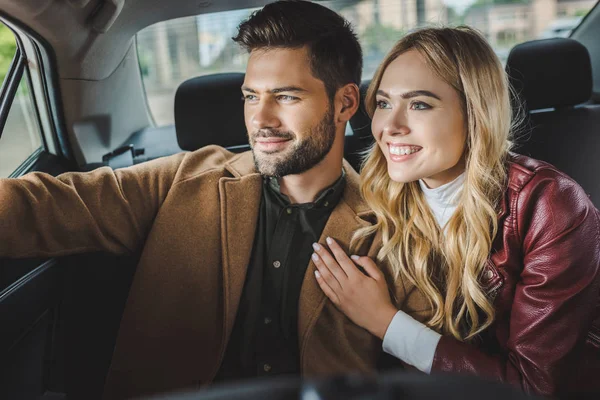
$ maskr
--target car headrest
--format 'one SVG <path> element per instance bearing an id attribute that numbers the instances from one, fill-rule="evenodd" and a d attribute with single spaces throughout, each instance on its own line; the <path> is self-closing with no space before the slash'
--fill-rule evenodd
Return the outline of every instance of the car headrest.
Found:
<path id="1" fill-rule="evenodd" d="M 360 93 L 360 103 L 359 108 L 355 114 L 350 120 L 350 125 L 355 135 L 362 137 L 371 137 L 371 119 L 367 113 L 365 106 L 365 99 L 367 90 L 369 85 L 371 81 L 369 80 L 362 81 L 359 89 Z"/>
<path id="2" fill-rule="evenodd" d="M 182 150 L 193 151 L 210 144 L 215 144 L 225 147 L 244 145 L 248 144 L 244 118 L 244 113 L 241 89 L 244 79 L 244 73 L 224 73 L 198 77 L 187 80 L 178 87 L 175 97 L 175 125 L 178 144 Z"/>
<path id="3" fill-rule="evenodd" d="M 554 39 L 537 40 L 523 43 L 516 46 L 512 49 L 508 57 L 506 68 L 512 86 L 525 104 L 526 109 L 531 110 L 572 106 L 588 101 L 591 97 L 592 87 L 592 75 L 590 58 L 587 49 L 581 44 L 573 39 L 563 38 L 552 38 Z"/>

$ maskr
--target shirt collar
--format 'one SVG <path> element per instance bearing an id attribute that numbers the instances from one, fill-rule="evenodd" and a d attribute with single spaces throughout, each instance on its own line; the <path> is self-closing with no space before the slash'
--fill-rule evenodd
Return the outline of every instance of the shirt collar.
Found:
<path id="1" fill-rule="evenodd" d="M 452 181 L 436 188 L 428 188 L 422 179 L 418 181 L 422 191 L 426 199 L 441 206 L 457 206 L 461 191 L 464 185 L 465 177 L 465 171 L 456 178 Z"/>
<path id="2" fill-rule="evenodd" d="M 342 167 L 342 172 L 339 178 L 331 185 L 320 192 L 316 197 L 315 201 L 308 203 L 296 204 L 292 204 L 287 196 L 281 192 L 281 188 L 277 177 L 267 176 L 263 178 L 266 187 L 278 200 L 282 202 L 284 206 L 296 206 L 304 208 L 325 207 L 329 207 L 333 208 L 338 203 L 342 196 L 345 188 L 346 180 L 346 172 Z"/>

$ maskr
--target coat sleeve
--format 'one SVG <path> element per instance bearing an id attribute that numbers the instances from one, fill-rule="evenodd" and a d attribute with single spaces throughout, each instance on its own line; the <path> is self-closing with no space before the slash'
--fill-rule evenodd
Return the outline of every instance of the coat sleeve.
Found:
<path id="1" fill-rule="evenodd" d="M 31 173 L 17 179 L 0 179 L 0 257 L 49 257 L 91 251 L 105 251 L 113 253 L 126 253 L 135 251 L 142 245 L 156 215 L 173 183 L 184 154 L 159 159 L 124 169 L 114 171 L 107 167 L 84 173 L 66 173 L 56 177 L 43 173 Z"/>
<path id="2" fill-rule="evenodd" d="M 515 217 L 512 228 L 522 244 L 522 249 L 510 249 L 521 253 L 523 262 L 521 274 L 515 289 L 514 298 L 510 313 L 509 336 L 505 353 L 493 355 L 482 352 L 475 347 L 446 336 L 442 337 L 436 349 L 432 371 L 462 372 L 483 376 L 513 384 L 528 392 L 547 395 L 561 393 L 566 390 L 569 378 L 577 368 L 576 362 L 577 354 L 585 340 L 592 321 L 599 291 L 600 240 L 598 212 L 580 187 L 569 178 L 551 169 L 540 171 L 521 191 L 512 206 Z"/>

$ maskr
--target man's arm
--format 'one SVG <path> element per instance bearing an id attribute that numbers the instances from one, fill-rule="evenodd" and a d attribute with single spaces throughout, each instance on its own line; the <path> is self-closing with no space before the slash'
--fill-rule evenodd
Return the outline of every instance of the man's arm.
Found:
<path id="1" fill-rule="evenodd" d="M 56 256 L 91 251 L 105 251 L 113 253 L 125 253 L 134 251 L 142 245 L 156 215 L 172 185 L 185 154 L 158 159 L 122 170 L 112 171 L 108 166 L 86 173 L 68 173 L 55 177 L 42 173 L 31 173 L 16 179 L 0 179 L 0 257 Z"/>

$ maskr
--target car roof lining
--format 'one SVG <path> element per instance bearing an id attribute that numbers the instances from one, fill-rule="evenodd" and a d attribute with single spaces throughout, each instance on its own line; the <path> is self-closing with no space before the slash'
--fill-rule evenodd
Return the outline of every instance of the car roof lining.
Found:
<path id="1" fill-rule="evenodd" d="M 0 11 L 32 28 L 51 45 L 56 55 L 58 73 L 61 79 L 76 79 L 97 81 L 108 78 L 118 67 L 127 53 L 134 35 L 143 28 L 161 21 L 193 15 L 261 6 L 271 1 L 268 0 L 99 0 L 3 0 Z M 600 65 L 600 49 L 593 51 L 592 38 L 600 37 L 600 24 L 594 24 L 593 20 L 600 18 L 598 3 L 571 37 L 581 41 L 589 48 L 596 71 Z M 122 3 L 117 17 L 105 33 L 98 32 L 98 16 L 104 10 L 110 9 L 110 5 Z M 600 86 L 600 72 L 595 72 L 594 86 L 596 95 Z"/>
<path id="2" fill-rule="evenodd" d="M 106 3 L 120 2 L 123 0 L 91 0 L 87 1 L 35 0 L 4 0 L 0 10 L 25 25 L 31 27 L 50 44 L 56 55 L 58 73 L 61 79 L 87 80 L 98 81 L 108 78 L 118 67 L 127 53 L 135 34 L 145 27 L 164 20 L 199 14 L 263 6 L 270 0 L 168 0 L 128 0 L 124 2 L 119 14 L 107 31 L 103 33 L 94 28 L 94 18 Z M 81 8 L 78 4 L 85 4 Z"/>

